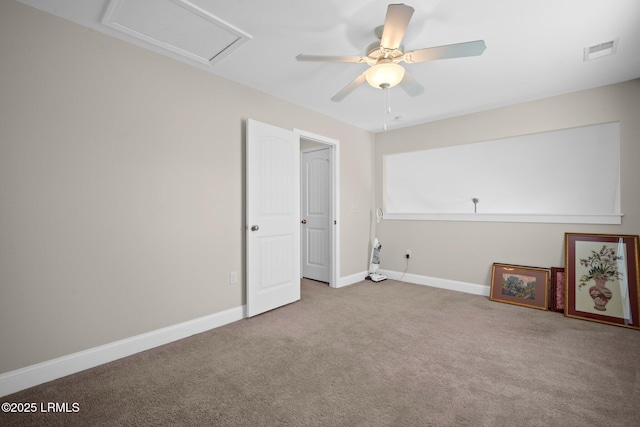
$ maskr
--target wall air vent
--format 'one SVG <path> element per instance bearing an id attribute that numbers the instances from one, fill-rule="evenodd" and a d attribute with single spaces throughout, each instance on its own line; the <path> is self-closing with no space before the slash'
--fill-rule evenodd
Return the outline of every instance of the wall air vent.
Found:
<path id="1" fill-rule="evenodd" d="M 169 51 L 206 65 L 212 64 L 230 53 L 252 38 L 249 35 L 218 18 L 209 12 L 187 0 L 111 0 L 101 23 L 111 28 Z"/>
<path id="2" fill-rule="evenodd" d="M 612 55 L 616 52 L 618 41 L 617 39 L 613 40 L 590 46 L 584 48 L 584 62 L 605 56 Z"/>

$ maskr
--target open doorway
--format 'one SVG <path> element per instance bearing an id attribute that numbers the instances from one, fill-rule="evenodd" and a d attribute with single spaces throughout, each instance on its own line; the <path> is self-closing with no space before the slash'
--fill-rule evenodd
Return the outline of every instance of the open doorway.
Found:
<path id="1" fill-rule="evenodd" d="M 296 129 L 293 131 L 300 135 L 301 163 L 301 276 L 310 279 L 328 283 L 332 287 L 339 287 L 339 193 L 339 141 Z"/>

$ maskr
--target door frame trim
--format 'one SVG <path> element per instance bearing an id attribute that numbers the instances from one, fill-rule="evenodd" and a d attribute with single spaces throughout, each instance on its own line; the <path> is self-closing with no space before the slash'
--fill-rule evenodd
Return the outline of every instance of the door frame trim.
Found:
<path id="1" fill-rule="evenodd" d="M 330 150 L 331 176 L 331 186 L 332 198 L 331 203 L 332 215 L 332 219 L 335 223 L 332 228 L 331 237 L 331 252 L 330 287 L 335 288 L 339 287 L 340 262 L 340 220 L 339 216 L 340 210 L 340 159 L 339 140 L 330 138 L 299 129 L 294 128 L 294 132 L 300 137 L 327 146 Z"/>

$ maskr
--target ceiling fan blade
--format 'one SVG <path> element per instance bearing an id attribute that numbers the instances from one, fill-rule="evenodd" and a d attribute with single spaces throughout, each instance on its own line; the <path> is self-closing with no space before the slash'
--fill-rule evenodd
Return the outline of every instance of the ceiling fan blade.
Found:
<path id="1" fill-rule="evenodd" d="M 405 73 L 402 81 L 398 84 L 406 93 L 412 97 L 418 96 L 424 92 L 424 87 L 414 78 L 410 74 L 405 71 Z"/>
<path id="2" fill-rule="evenodd" d="M 400 45 L 404 36 L 410 20 L 414 12 L 414 8 L 403 4 L 389 4 L 381 38 L 381 47 L 389 49 L 397 49 Z"/>
<path id="3" fill-rule="evenodd" d="M 404 61 L 408 63 L 412 63 L 429 61 L 452 58 L 478 56 L 482 54 L 486 48 L 484 40 L 478 40 L 474 41 L 428 48 L 427 48 L 405 53 L 403 57 Z"/>
<path id="4" fill-rule="evenodd" d="M 309 55 L 301 54 L 295 57 L 298 61 L 319 62 L 336 62 L 359 63 L 363 63 L 367 62 L 367 58 L 363 57 L 351 56 L 335 56 L 313 55 Z"/>
<path id="5" fill-rule="evenodd" d="M 359 86 L 366 81 L 366 76 L 365 78 L 366 71 L 357 77 L 340 91 L 330 99 L 335 102 L 339 102 L 352 92 Z"/>

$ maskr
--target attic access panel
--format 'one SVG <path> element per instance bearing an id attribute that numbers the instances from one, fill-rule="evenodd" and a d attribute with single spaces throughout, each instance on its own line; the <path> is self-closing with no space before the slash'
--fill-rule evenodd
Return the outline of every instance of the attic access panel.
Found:
<path id="1" fill-rule="evenodd" d="M 102 21 L 104 25 L 154 45 L 203 64 L 212 64 L 232 52 L 252 37 L 218 18 L 209 12 L 186 0 L 111 0 Z"/>

